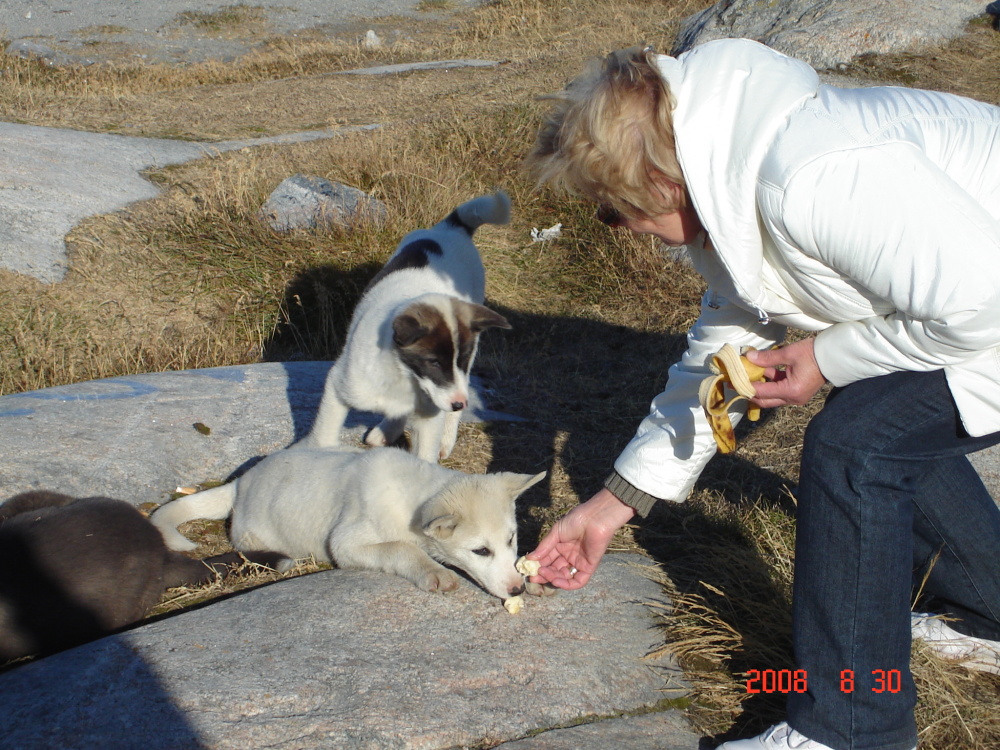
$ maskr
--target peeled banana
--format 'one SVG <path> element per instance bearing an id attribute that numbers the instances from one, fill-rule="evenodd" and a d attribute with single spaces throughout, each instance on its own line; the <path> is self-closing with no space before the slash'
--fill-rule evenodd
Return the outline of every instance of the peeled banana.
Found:
<path id="1" fill-rule="evenodd" d="M 711 427 L 720 452 L 731 453 L 736 449 L 736 441 L 733 427 L 729 415 L 729 408 L 735 402 L 741 399 L 749 399 L 755 397 L 755 390 L 751 383 L 764 381 L 764 368 L 754 364 L 738 353 L 734 347 L 726 343 L 711 360 L 710 368 L 715 374 L 702 381 L 699 390 L 699 399 Z M 760 415 L 760 407 L 750 402 L 747 409 L 747 417 L 752 421 L 758 420 Z M 726 396 L 727 383 L 737 395 L 727 401 Z"/>

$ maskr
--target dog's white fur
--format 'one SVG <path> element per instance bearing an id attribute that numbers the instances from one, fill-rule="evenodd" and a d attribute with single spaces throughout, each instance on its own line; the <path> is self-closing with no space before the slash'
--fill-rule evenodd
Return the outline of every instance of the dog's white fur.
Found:
<path id="1" fill-rule="evenodd" d="M 238 551 L 277 552 L 291 559 L 309 558 L 333 562 L 340 568 L 379 570 L 400 575 L 426 591 L 449 591 L 459 586 L 456 574 L 441 563 L 464 570 L 488 592 L 503 599 L 523 592 L 524 580 L 516 570 L 517 540 L 515 498 L 545 477 L 545 472 L 534 475 L 503 472 L 479 475 L 467 474 L 424 461 L 398 448 L 354 449 L 313 449 L 298 447 L 273 453 L 231 483 L 171 501 L 150 517 L 173 550 L 186 550 L 195 546 L 176 529 L 180 523 L 201 518 L 224 519 L 231 513 L 231 541 Z"/>
<path id="2" fill-rule="evenodd" d="M 384 420 L 367 434 L 365 442 L 376 447 L 395 443 L 409 421 L 413 453 L 431 462 L 449 456 L 454 446 L 461 412 L 469 403 L 469 373 L 477 349 L 479 333 L 489 327 L 510 328 L 505 318 L 483 306 L 486 272 L 471 236 L 481 224 L 506 224 L 510 218 L 510 199 L 501 191 L 465 202 L 432 228 L 416 230 L 405 236 L 381 272 L 375 277 L 355 308 L 344 348 L 329 373 L 315 424 L 301 444 L 310 447 L 336 446 L 350 407 L 383 415 Z"/>

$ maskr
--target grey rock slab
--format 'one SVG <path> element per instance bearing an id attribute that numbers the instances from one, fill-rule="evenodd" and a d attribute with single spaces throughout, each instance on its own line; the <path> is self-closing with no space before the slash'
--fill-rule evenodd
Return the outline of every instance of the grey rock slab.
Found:
<path id="1" fill-rule="evenodd" d="M 69 130 L 0 123 L 0 257 L 7 268 L 48 282 L 61 280 L 66 270 L 65 234 L 83 217 L 115 211 L 131 202 L 156 196 L 160 190 L 140 174 L 144 170 L 184 162 L 205 155 L 204 147 L 193 143 L 78 132 Z"/>
<path id="2" fill-rule="evenodd" d="M 177 486 L 227 478 L 262 457 L 307 435 L 317 410 L 330 362 L 261 363 L 257 364 L 137 375 L 96 380 L 0 397 L 0 500 L 29 489 L 47 489 L 77 496 L 103 495 L 123 499 L 137 505 L 147 502 L 163 503 Z M 477 389 L 463 420 L 472 421 L 515 418 L 487 409 Z M 377 416 L 353 411 L 347 421 L 345 441 L 358 438 L 377 421 Z M 194 426 L 198 423 L 208 428 L 208 435 Z"/>
<path id="3" fill-rule="evenodd" d="M 1000 504 L 1000 445 L 969 455 L 971 463 L 980 475 L 987 489 L 995 500 Z"/>
<path id="4" fill-rule="evenodd" d="M 549 730 L 528 738 L 498 745 L 496 750 L 579 750 L 583 748 L 637 750 L 698 750 L 701 737 L 692 731 L 688 723 L 679 712 L 672 710 L 588 723 L 568 728 Z"/>
<path id="5" fill-rule="evenodd" d="M 50 283 L 62 280 L 67 269 L 65 236 L 82 219 L 119 210 L 131 203 L 157 196 L 161 190 L 142 174 L 147 171 L 245 147 L 296 142 L 332 137 L 346 131 L 322 130 L 249 140 L 235 140 L 218 143 L 201 143 L 94 133 L 0 122 L 0 266 Z"/>
<path id="6" fill-rule="evenodd" d="M 543 598 L 530 597 L 520 615 L 508 615 L 499 602 L 468 582 L 449 596 L 425 593 L 400 578 L 377 573 L 333 570 L 286 580 L 25 665 L 0 675 L 0 715 L 6 746 L 32 750 L 36 748 L 257 748 L 310 749 L 452 748 L 520 739 L 538 730 L 645 709 L 676 693 L 663 692 L 668 683 L 683 692 L 684 682 L 672 660 L 646 658 L 662 641 L 648 602 L 664 602 L 663 590 L 647 576 L 654 566 L 639 555 L 609 555 L 586 588 Z"/>
<path id="7" fill-rule="evenodd" d="M 789 0 L 778 2 L 771 0 L 723 0 L 683 21 L 675 42 L 675 53 L 714 39 L 740 37 L 755 39 L 777 50 L 804 60 L 820 70 L 849 64 L 856 56 L 868 53 L 886 53 L 903 51 L 924 43 L 939 43 L 961 35 L 968 21 L 985 13 L 985 3 L 981 0 Z"/>

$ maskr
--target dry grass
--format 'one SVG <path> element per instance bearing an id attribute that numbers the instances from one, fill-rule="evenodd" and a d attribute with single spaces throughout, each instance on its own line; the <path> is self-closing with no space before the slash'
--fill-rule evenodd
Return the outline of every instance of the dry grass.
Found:
<path id="1" fill-rule="evenodd" d="M 515 328 L 485 335 L 477 368 L 497 394 L 494 407 L 532 417 L 531 423 L 465 426 L 450 465 L 467 470 L 551 471 L 548 491 L 531 491 L 520 510 L 522 544 L 527 550 L 553 520 L 593 492 L 647 410 L 696 315 L 702 284 L 685 266 L 665 258 L 654 243 L 613 232 L 591 220 L 589 207 L 534 191 L 519 175 L 519 162 L 533 138 L 540 111 L 533 97 L 560 87 L 589 56 L 642 41 L 669 49 L 677 19 L 709 4 L 707 0 L 666 3 L 497 0 L 448 24 L 407 21 L 409 36 L 373 51 L 350 39 L 272 39 L 260 50 L 233 64 L 208 63 L 180 68 L 156 65 L 50 69 L 19 59 L 0 59 L 0 119 L 126 133 L 212 140 L 343 124 L 385 123 L 380 131 L 307 144 L 240 151 L 157 172 L 163 195 L 122 212 L 86 221 L 70 235 L 71 270 L 63 283 L 48 285 L 0 272 L 0 393 L 10 393 L 96 377 L 291 358 L 332 359 L 360 291 L 406 230 L 435 222 L 462 200 L 502 185 L 513 197 L 516 218 L 509 227 L 484 227 L 477 236 L 488 270 L 488 302 L 509 318 Z M 801 433 L 812 408 L 779 411 L 742 436 L 740 452 L 712 460 L 689 503 L 658 508 L 643 524 L 622 530 L 612 549 L 641 551 L 660 563 L 675 606 L 661 614 L 667 649 L 679 655 L 692 681 L 691 716 L 706 735 L 758 730 L 782 714 L 780 695 L 748 700 L 742 680 L 747 669 L 779 669 L 791 664 L 789 603 L 794 527 L 792 503 Z M 1000 747 L 1000 682 L 951 667 L 915 651 L 922 748 Z M 349 233 L 312 232 L 274 233 L 256 219 L 257 208 L 281 179 L 299 171 L 366 189 L 390 207 L 385 226 Z M 998 103 L 999 36 L 976 24 L 967 36 L 939 50 L 862 61 L 853 73 L 962 93 Z M 496 68 L 363 79 L 335 75 L 336 71 L 373 64 L 468 56 L 506 61 Z M 277 577 L 251 570 L 203 589 L 171 592 L 157 616 Z M 191 528 L 206 555 L 228 548 L 221 523 Z M 531 243 L 529 229 L 563 223 L 563 237 L 552 243 Z M 230 27 L 257 22 L 252 14 L 227 21 Z"/>

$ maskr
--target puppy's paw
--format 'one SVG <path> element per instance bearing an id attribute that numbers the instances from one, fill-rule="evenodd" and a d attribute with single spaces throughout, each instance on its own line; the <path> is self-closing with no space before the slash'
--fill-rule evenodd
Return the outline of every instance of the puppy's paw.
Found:
<path id="1" fill-rule="evenodd" d="M 557 593 L 558 589 L 550 584 L 542 584 L 525 581 L 525 592 L 534 596 L 551 596 Z"/>
<path id="2" fill-rule="evenodd" d="M 446 428 L 439 444 L 439 460 L 447 459 L 452 453 L 457 441 L 457 430 L 454 435 Z"/>
<path id="3" fill-rule="evenodd" d="M 389 445 L 385 435 L 380 426 L 375 426 L 364 436 L 364 443 L 372 447 L 384 447 Z"/>
<path id="4" fill-rule="evenodd" d="M 440 570 L 428 571 L 417 584 L 419 588 L 429 592 L 444 593 L 455 591 L 459 585 L 459 580 L 456 574 L 442 567 Z"/>

